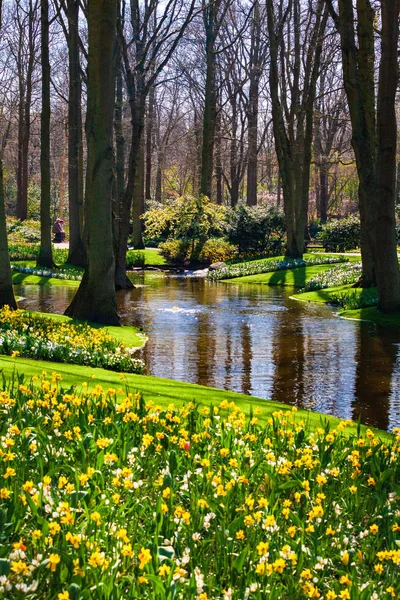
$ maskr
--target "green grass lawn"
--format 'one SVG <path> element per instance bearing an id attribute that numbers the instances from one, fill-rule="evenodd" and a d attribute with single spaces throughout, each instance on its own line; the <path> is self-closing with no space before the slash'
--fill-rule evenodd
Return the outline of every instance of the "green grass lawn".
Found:
<path id="1" fill-rule="evenodd" d="M 165 258 L 161 255 L 159 249 L 154 249 L 134 250 L 127 250 L 127 263 L 129 264 L 131 260 L 135 264 L 136 262 L 139 267 L 140 263 L 144 257 L 144 266 L 160 266 L 167 265 L 168 263 Z"/>
<path id="2" fill-rule="evenodd" d="M 128 387 L 130 391 L 138 391 L 142 393 L 146 401 L 151 400 L 166 408 L 171 402 L 180 406 L 191 401 L 195 401 L 203 405 L 215 405 L 224 400 L 234 401 L 247 415 L 256 408 L 261 409 L 260 420 L 264 422 L 277 410 L 292 410 L 291 406 L 233 392 L 146 375 L 123 374 L 97 368 L 21 358 L 13 358 L 6 356 L 0 356 L 0 371 L 7 379 L 18 374 L 23 375 L 25 382 L 30 380 L 34 376 L 39 377 L 44 370 L 49 374 L 55 372 L 61 374 L 64 387 L 80 386 L 83 381 L 88 382 L 89 388 L 100 384 L 104 389 L 112 388 L 116 389 Z M 329 421 L 331 427 L 336 427 L 340 420 L 334 417 L 311 411 L 298 409 L 298 415 L 305 420 L 307 430 L 312 430 Z M 378 430 L 382 439 L 392 439 L 391 434 Z M 350 433 L 356 433 L 357 425 L 345 429 Z"/>
<path id="3" fill-rule="evenodd" d="M 344 310 L 339 313 L 340 317 L 351 319 L 367 321 L 388 325 L 400 326 L 400 313 L 385 314 L 381 312 L 375 307 L 368 307 L 364 308 L 355 310 Z"/>
<path id="4" fill-rule="evenodd" d="M 302 288 L 309 279 L 320 273 L 331 269 L 333 265 L 314 265 L 316 266 L 303 267 L 299 267 L 292 269 L 282 270 L 266 273 L 241 277 L 237 277 L 232 279 L 224 280 L 225 282 L 234 283 L 259 284 L 274 286 L 287 286 L 299 288 Z"/>
<path id="5" fill-rule="evenodd" d="M 335 293 L 352 289 L 352 284 L 349 284 L 330 288 L 326 288 L 309 292 L 294 294 L 291 298 L 304 302 L 310 302 L 324 304 L 328 304 L 333 302 L 333 294 Z"/>
<path id="6" fill-rule="evenodd" d="M 21 273 L 13 273 L 12 275 L 13 285 L 39 285 L 64 286 L 73 287 L 77 288 L 81 282 L 78 280 L 68 280 L 45 277 L 31 274 Z"/>

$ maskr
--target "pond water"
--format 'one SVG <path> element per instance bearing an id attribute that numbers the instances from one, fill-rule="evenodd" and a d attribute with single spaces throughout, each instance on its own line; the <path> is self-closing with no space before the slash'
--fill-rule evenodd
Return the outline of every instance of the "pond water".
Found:
<path id="1" fill-rule="evenodd" d="M 122 323 L 141 327 L 151 338 L 142 352 L 148 374 L 245 393 L 355 420 L 384 429 L 400 426 L 400 329 L 338 319 L 332 308 L 300 303 L 290 299 L 291 289 L 254 285 L 214 282 L 184 277 L 160 277 L 144 274 L 137 276 L 137 289 L 117 293 Z M 26 309 L 62 313 L 74 295 L 75 289 L 59 286 L 17 286 L 16 293 L 24 298 L 19 305 Z"/>

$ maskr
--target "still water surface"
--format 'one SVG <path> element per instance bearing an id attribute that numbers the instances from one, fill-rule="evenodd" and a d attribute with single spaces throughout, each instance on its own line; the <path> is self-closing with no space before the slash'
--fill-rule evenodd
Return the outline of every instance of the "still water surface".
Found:
<path id="1" fill-rule="evenodd" d="M 138 287 L 132 291 L 118 293 L 118 306 L 123 323 L 141 327 L 150 337 L 142 353 L 149 374 L 230 390 L 283 402 L 355 420 L 384 429 L 400 426 L 400 329 L 338 319 L 331 308 L 305 304 L 290 300 L 291 289 L 254 285 L 238 285 L 175 277 L 156 278 L 148 275 L 138 275 L 137 280 Z M 20 307 L 47 312 L 63 313 L 76 290 L 66 287 L 18 286 L 16 293 L 24 298 Z"/>

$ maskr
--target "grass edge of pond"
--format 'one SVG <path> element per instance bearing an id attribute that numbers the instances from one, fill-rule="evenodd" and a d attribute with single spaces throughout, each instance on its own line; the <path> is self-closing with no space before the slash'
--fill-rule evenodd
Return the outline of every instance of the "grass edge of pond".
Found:
<path id="1" fill-rule="evenodd" d="M 293 411 L 293 406 L 225 390 L 147 375 L 140 375 L 115 372 L 108 370 L 80 365 L 73 365 L 65 363 L 60 363 L 0 355 L 0 373 L 7 378 L 18 373 L 22 373 L 25 381 L 33 376 L 40 377 L 43 371 L 60 373 L 63 378 L 63 383 L 70 386 L 79 386 L 84 380 L 95 385 L 118 388 L 128 386 L 131 391 L 138 391 L 142 393 L 146 401 L 152 400 L 161 405 L 166 407 L 171 403 L 175 403 L 180 406 L 189 401 L 195 400 L 200 405 L 213 405 L 218 404 L 223 400 L 233 401 L 248 415 L 256 408 L 261 408 L 260 421 L 264 422 L 276 411 Z M 299 417 L 305 420 L 305 429 L 311 431 L 326 424 L 333 428 L 337 426 L 343 419 L 322 413 L 301 409 L 296 409 Z M 386 442 L 394 439 L 391 433 L 371 427 L 360 425 L 361 432 L 371 429 L 375 432 Z M 358 424 L 355 423 L 344 430 L 351 434 L 357 434 Z"/>

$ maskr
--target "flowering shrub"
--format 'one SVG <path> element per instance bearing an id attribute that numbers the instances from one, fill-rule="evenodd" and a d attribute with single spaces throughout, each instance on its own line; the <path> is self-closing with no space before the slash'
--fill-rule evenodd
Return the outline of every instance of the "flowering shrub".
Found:
<path id="1" fill-rule="evenodd" d="M 74 324 L 67 322 L 59 322 L 50 318 L 30 314 L 21 310 L 11 311 L 7 306 L 0 310 L 0 354 L 19 355 L 31 358 L 99 367 L 116 371 L 124 371 L 132 373 L 141 373 L 145 367 L 142 360 L 132 358 L 136 349 L 123 347 L 104 329 L 97 329 L 85 324 Z"/>
<path id="2" fill-rule="evenodd" d="M 9 241 L 15 243 L 36 242 L 40 242 L 40 221 L 33 219 L 27 219 L 23 221 L 10 217 L 7 217 L 7 232 Z"/>
<path id="3" fill-rule="evenodd" d="M 81 281 L 82 277 L 82 271 L 79 269 L 75 269 L 71 267 L 67 269 L 63 268 L 57 268 L 57 270 L 52 270 L 44 268 L 36 267 L 28 267 L 19 265 L 11 264 L 12 271 L 46 277 L 58 279 L 69 280 L 74 280 Z"/>
<path id="4" fill-rule="evenodd" d="M 324 264 L 334 264 L 347 262 L 349 260 L 341 256 L 336 257 L 316 256 L 316 257 L 304 259 L 270 259 L 246 262 L 229 265 L 208 273 L 208 278 L 215 280 L 228 279 L 276 271 L 308 266 Z"/>
<path id="5" fill-rule="evenodd" d="M 141 395 L 95 387 L 90 393 L 84 382 L 81 391 L 61 389 L 57 373 L 49 380 L 44 372 L 40 381 L 27 385 L 22 381 L 0 393 L 0 573 L 0 595 L 4 598 L 37 600 L 50 597 L 60 600 L 95 599 L 259 600 L 268 599 L 388 599 L 399 595 L 400 535 L 400 437 L 385 445 L 370 429 L 363 435 L 345 436 L 346 421 L 332 431 L 327 424 L 310 434 L 294 412 L 278 411 L 262 426 L 255 415 L 246 418 L 238 407 L 225 401 L 215 408 L 199 408 L 190 403 L 179 409 L 171 405 L 166 409 L 145 403 Z"/>
<path id="6" fill-rule="evenodd" d="M 222 238 L 211 238 L 205 242 L 199 254 L 199 262 L 205 264 L 211 264 L 215 262 L 219 262 L 233 259 L 237 254 L 238 248 Z"/>
<path id="7" fill-rule="evenodd" d="M 354 263 L 352 264 L 340 265 L 326 271 L 320 273 L 309 279 L 302 291 L 305 292 L 328 288 L 331 287 L 336 287 L 348 284 L 356 283 L 359 279 L 362 273 L 362 263 Z"/>

